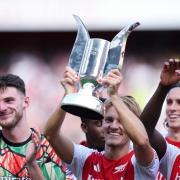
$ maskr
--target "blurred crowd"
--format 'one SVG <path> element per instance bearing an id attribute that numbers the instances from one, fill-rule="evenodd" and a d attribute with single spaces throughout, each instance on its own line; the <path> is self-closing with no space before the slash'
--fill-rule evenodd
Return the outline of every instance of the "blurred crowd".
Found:
<path id="1" fill-rule="evenodd" d="M 68 62 L 69 55 L 65 53 L 60 53 L 47 62 L 40 56 L 36 54 L 20 52 L 12 54 L 10 62 L 8 66 L 5 70 L 1 66 L 0 72 L 6 72 L 16 74 L 20 76 L 25 81 L 27 89 L 27 93 L 31 100 L 31 104 L 28 110 L 28 114 L 27 118 L 32 127 L 38 128 L 41 132 L 44 128 L 44 125 L 50 115 L 56 107 L 60 102 L 60 100 L 63 95 L 63 89 L 60 83 L 65 66 L 67 66 Z M 124 77 L 124 81 L 119 91 L 122 93 L 129 94 L 135 97 L 137 101 L 140 105 L 142 109 L 151 96 L 151 94 L 155 89 L 155 85 L 158 83 L 160 70 L 162 67 L 161 61 L 152 63 L 153 62 L 149 63 L 142 58 L 137 58 L 133 55 L 125 57 L 124 64 L 122 70 Z M 76 142 L 78 142 L 84 139 L 84 134 L 80 131 L 77 130 L 80 129 L 80 119 L 76 117 L 69 114 L 66 118 L 69 119 L 63 123 L 63 130 L 65 134 L 71 138 Z M 167 133 L 163 126 L 164 117 L 162 116 L 158 123 L 157 128 L 163 133 Z"/>

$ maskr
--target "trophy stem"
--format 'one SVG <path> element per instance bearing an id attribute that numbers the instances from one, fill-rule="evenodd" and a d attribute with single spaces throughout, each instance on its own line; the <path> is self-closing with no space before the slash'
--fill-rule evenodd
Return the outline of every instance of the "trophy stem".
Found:
<path id="1" fill-rule="evenodd" d="M 82 89 L 79 90 L 79 94 L 87 96 L 92 96 L 93 92 L 93 91 L 95 88 L 94 84 L 89 82 L 87 83 L 85 83 L 82 88 Z"/>

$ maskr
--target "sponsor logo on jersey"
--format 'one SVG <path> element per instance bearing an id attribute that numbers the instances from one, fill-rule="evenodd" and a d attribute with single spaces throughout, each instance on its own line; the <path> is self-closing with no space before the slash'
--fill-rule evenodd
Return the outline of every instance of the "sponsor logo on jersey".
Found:
<path id="1" fill-rule="evenodd" d="M 96 172 L 100 172 L 100 166 L 101 165 L 97 164 L 93 166 L 94 171 Z"/>
<path id="2" fill-rule="evenodd" d="M 124 164 L 119 166 L 115 167 L 115 172 L 114 170 L 113 174 L 124 171 L 128 163 L 128 162 Z"/>

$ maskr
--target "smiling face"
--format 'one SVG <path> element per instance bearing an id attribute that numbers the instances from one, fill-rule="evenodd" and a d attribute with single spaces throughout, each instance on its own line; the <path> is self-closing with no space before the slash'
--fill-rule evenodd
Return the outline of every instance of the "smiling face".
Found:
<path id="1" fill-rule="evenodd" d="M 107 108 L 105 117 L 103 123 L 104 134 L 105 138 L 105 142 L 107 146 L 112 147 L 122 146 L 127 145 L 128 142 L 129 144 L 129 139 L 125 132 L 123 127 L 119 121 L 119 118 L 117 113 L 114 107 L 113 106 L 109 106 L 111 107 Z"/>
<path id="2" fill-rule="evenodd" d="M 25 108 L 28 106 L 28 98 L 23 95 L 23 93 L 18 90 L 14 87 L 9 87 L 1 89 L 0 90 L 0 126 L 2 126 L 2 128 L 7 129 L 15 127 L 21 119 L 22 119 Z"/>
<path id="3" fill-rule="evenodd" d="M 168 94 L 166 101 L 166 120 L 168 124 L 168 127 L 171 128 L 176 129 L 180 129 L 180 87 L 175 87 L 177 88 L 173 88 Z"/>

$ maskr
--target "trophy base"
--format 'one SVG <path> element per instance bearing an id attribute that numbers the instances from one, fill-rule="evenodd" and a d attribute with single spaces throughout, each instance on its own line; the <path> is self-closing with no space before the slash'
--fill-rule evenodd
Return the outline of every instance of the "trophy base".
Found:
<path id="1" fill-rule="evenodd" d="M 97 98 L 93 96 L 86 96 L 81 94 L 81 95 L 77 93 L 73 93 L 65 96 L 62 102 L 61 108 L 65 111 L 69 113 L 80 117 L 85 118 L 90 120 L 91 119 L 95 119 L 99 120 L 104 118 L 104 106 L 102 101 L 101 101 Z"/>

